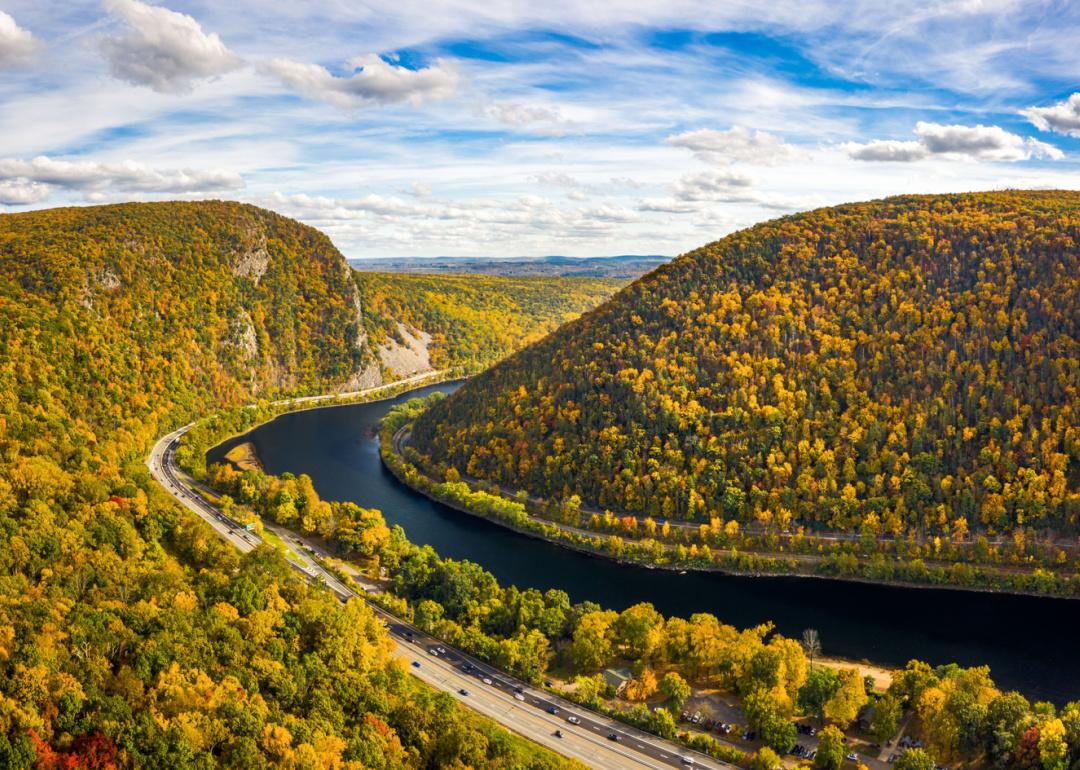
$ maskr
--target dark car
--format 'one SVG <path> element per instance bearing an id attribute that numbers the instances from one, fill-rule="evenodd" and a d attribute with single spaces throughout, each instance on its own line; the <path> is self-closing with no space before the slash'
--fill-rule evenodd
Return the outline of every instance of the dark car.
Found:
<path id="1" fill-rule="evenodd" d="M 619 741 L 620 737 L 618 734 L 613 732 L 607 735 L 607 739 L 613 741 Z"/>
<path id="2" fill-rule="evenodd" d="M 420 662 L 418 661 L 413 661 L 411 665 L 415 668 L 420 668 L 421 666 Z"/>
<path id="3" fill-rule="evenodd" d="M 550 706 L 546 709 L 547 713 L 555 715 L 559 713 L 559 709 L 554 706 Z"/>
<path id="4" fill-rule="evenodd" d="M 466 697 L 469 696 L 469 692 L 466 689 L 462 688 L 458 690 L 459 694 Z"/>

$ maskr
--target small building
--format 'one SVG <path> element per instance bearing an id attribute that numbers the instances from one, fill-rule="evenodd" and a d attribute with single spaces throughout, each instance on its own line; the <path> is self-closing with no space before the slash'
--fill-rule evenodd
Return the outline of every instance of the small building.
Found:
<path id="1" fill-rule="evenodd" d="M 602 674 L 606 684 L 618 695 L 632 677 L 632 672 L 627 668 L 609 668 L 604 670 Z"/>

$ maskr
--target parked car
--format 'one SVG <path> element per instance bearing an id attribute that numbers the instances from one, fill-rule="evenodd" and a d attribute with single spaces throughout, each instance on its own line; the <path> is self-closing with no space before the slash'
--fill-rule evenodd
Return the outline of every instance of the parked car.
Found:
<path id="1" fill-rule="evenodd" d="M 854 752 L 850 752 L 845 756 L 846 760 L 853 762 L 857 761 L 857 756 Z"/>

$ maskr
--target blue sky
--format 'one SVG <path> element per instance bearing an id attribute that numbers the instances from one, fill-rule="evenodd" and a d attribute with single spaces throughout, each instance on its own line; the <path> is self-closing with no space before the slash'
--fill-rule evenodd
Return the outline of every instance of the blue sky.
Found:
<path id="1" fill-rule="evenodd" d="M 754 222 L 811 207 L 901 193 L 1080 186 L 1080 7 L 1077 3 L 1011 0 L 706 2 L 637 0 L 617 3 L 508 0 L 473 2 L 311 0 L 289 3 L 0 0 L 0 211 L 127 200 L 229 198 L 261 204 L 325 229 L 348 256 L 679 253 Z"/>

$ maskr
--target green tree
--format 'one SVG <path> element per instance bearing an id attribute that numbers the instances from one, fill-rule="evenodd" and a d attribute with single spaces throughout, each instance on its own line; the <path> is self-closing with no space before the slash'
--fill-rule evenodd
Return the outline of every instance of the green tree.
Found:
<path id="1" fill-rule="evenodd" d="M 814 760 L 814 767 L 820 770 L 839 770 L 844 760 L 845 752 L 844 735 L 838 728 L 829 724 L 818 733 L 818 744 L 817 753 Z"/>
<path id="2" fill-rule="evenodd" d="M 925 750 L 918 748 L 905 750 L 897 760 L 894 766 L 895 770 L 934 770 L 935 764 L 933 760 Z"/>
<path id="3" fill-rule="evenodd" d="M 786 753 L 795 745 L 796 729 L 789 716 L 781 707 L 782 700 L 775 691 L 757 690 L 746 696 L 743 702 L 743 710 L 749 724 L 759 732 L 766 744 L 781 753 Z"/>
<path id="4" fill-rule="evenodd" d="M 856 669 L 842 669 L 839 673 L 840 686 L 829 700 L 824 704 L 823 715 L 826 720 L 846 729 L 855 720 L 863 706 L 867 703 L 868 699 L 863 680 Z"/>
<path id="5" fill-rule="evenodd" d="M 840 678 L 833 668 L 822 667 L 811 671 L 799 692 L 798 699 L 799 706 L 803 711 L 820 719 L 824 719 L 824 707 L 839 689 L 841 684 Z"/>
<path id="6" fill-rule="evenodd" d="M 621 613 L 612 625 L 612 641 L 621 655 L 632 660 L 648 661 L 659 649 L 664 637 L 663 632 L 664 618 L 650 603 L 639 603 L 628 608 Z"/>
<path id="7" fill-rule="evenodd" d="M 669 700 L 670 704 L 674 710 L 679 710 L 690 696 L 692 691 L 690 685 L 676 672 L 672 671 L 665 674 L 659 684 L 659 689 Z"/>
<path id="8" fill-rule="evenodd" d="M 671 739 L 675 737 L 677 730 L 676 723 L 671 713 L 666 708 L 658 708 L 653 713 L 650 722 L 650 729 L 656 734 L 666 739 Z"/>
<path id="9" fill-rule="evenodd" d="M 896 733 L 899 720 L 902 714 L 902 708 L 900 702 L 890 694 L 886 694 L 878 699 L 874 705 L 874 710 L 871 718 L 870 729 L 871 734 L 878 742 L 883 743 L 891 739 Z"/>
<path id="10" fill-rule="evenodd" d="M 749 766 L 750 770 L 780 770 L 783 765 L 781 759 L 774 750 L 766 746 L 762 746 L 751 758 Z"/>

